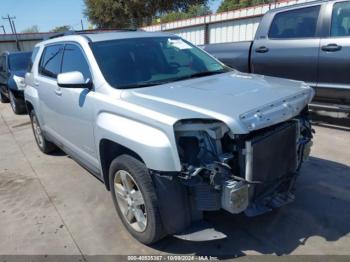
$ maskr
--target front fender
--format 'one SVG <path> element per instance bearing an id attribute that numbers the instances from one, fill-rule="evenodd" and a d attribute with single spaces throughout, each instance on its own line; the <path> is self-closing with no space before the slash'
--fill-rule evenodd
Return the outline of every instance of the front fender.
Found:
<path id="1" fill-rule="evenodd" d="M 39 97 L 37 89 L 32 87 L 33 86 L 27 85 L 25 89 L 24 94 L 25 101 L 30 102 L 33 106 L 34 108 L 38 108 L 38 105 Z"/>
<path id="2" fill-rule="evenodd" d="M 171 139 L 171 135 L 160 129 L 132 119 L 106 112 L 103 112 L 98 115 L 96 122 L 96 127 L 95 134 L 97 141 L 101 141 L 103 139 L 108 139 L 117 143 L 131 150 L 139 155 L 147 166 L 147 168 L 160 171 L 181 171 L 181 166 L 176 147 L 174 144 L 174 139 Z"/>
<path id="3" fill-rule="evenodd" d="M 7 81 L 7 86 L 9 90 L 15 91 L 19 91 L 16 83 L 12 77 Z"/>

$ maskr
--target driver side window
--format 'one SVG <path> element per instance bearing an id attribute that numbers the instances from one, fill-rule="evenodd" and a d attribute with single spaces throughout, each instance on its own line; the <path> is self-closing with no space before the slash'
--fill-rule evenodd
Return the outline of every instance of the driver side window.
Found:
<path id="1" fill-rule="evenodd" d="M 63 73 L 75 71 L 78 71 L 82 73 L 84 77 L 85 81 L 87 81 L 92 80 L 90 71 L 89 66 L 84 55 L 81 50 L 77 45 L 73 44 L 66 44 L 64 50 L 62 65 L 62 69 L 61 72 Z"/>

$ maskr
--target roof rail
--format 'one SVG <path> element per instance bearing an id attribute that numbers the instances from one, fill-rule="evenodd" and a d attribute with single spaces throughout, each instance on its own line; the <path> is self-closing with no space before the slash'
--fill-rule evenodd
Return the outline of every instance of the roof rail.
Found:
<path id="1" fill-rule="evenodd" d="M 52 39 L 59 37 L 70 35 L 92 34 L 96 33 L 111 32 L 129 32 L 144 31 L 143 29 L 131 28 L 120 29 L 118 28 L 110 28 L 106 29 L 100 29 L 82 30 L 71 30 L 63 32 L 54 33 L 54 34 L 46 38 L 45 39 L 45 40 Z"/>
<path id="2" fill-rule="evenodd" d="M 64 36 L 69 35 L 74 35 L 77 33 L 74 31 L 64 31 L 66 32 L 61 32 L 55 33 L 50 36 L 46 37 L 45 40 L 51 39 Z"/>

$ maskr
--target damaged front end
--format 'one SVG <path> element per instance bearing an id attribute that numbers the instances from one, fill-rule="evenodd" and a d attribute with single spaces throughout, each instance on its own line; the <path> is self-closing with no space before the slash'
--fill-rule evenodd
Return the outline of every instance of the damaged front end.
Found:
<path id="1" fill-rule="evenodd" d="M 177 175 L 182 184 L 188 187 L 193 208 L 200 211 L 212 211 L 222 209 L 234 214 L 244 212 L 249 216 L 259 215 L 289 203 L 294 200 L 295 181 L 302 162 L 308 157 L 312 143 L 312 131 L 308 116 L 308 111 L 306 107 L 298 116 L 288 121 L 241 135 L 232 134 L 227 126 L 222 122 L 205 120 L 188 120 L 178 122 L 175 126 L 175 133 L 179 155 L 182 165 L 182 171 Z"/>

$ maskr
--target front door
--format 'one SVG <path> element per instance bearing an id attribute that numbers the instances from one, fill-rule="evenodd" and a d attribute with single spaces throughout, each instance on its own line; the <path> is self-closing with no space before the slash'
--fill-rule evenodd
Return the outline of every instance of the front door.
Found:
<path id="1" fill-rule="evenodd" d="M 59 133 L 64 139 L 66 145 L 80 161 L 94 171 L 98 172 L 99 166 L 97 154 L 94 141 L 93 128 L 93 123 L 94 107 L 93 100 L 94 92 L 86 88 L 59 88 L 60 93 L 57 97 L 58 101 L 56 110 L 60 112 L 60 125 Z M 78 44 L 72 43 L 67 43 L 65 46 L 63 55 L 61 72 L 64 73 L 77 71 L 82 73 L 86 82 L 92 81 L 92 77 L 89 65 L 82 49 Z"/>
<path id="2" fill-rule="evenodd" d="M 321 39 L 320 50 L 319 64 L 318 97 L 324 101 L 350 105 L 350 75 L 349 71 L 350 65 L 350 1 L 344 1 L 340 2 L 330 2 L 328 5 L 327 13 L 329 17 L 331 17 L 330 23 L 327 25 L 329 34 L 327 37 Z"/>
<path id="3" fill-rule="evenodd" d="M 252 69 L 254 73 L 305 81 L 312 86 L 316 86 L 317 78 L 317 67 L 320 39 L 317 35 L 317 27 L 320 10 L 320 5 L 310 6 L 312 7 L 299 8 L 274 14 L 271 26 L 265 36 L 255 39 L 252 49 Z"/>
<path id="4" fill-rule="evenodd" d="M 43 114 L 43 123 L 41 123 L 45 130 L 54 138 L 56 143 L 68 153 L 93 171 L 98 172 L 98 163 L 94 143 L 92 117 L 93 115 L 93 106 L 91 100 L 92 91 L 84 88 L 62 88 L 57 85 L 57 76 L 62 72 L 67 72 L 78 71 L 82 73 L 88 82 L 91 76 L 88 64 L 83 54 L 83 52 L 77 44 L 56 44 L 45 47 L 40 63 L 39 72 L 36 85 L 39 92 L 41 106 L 41 110 Z"/>

